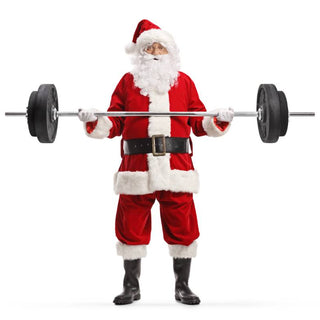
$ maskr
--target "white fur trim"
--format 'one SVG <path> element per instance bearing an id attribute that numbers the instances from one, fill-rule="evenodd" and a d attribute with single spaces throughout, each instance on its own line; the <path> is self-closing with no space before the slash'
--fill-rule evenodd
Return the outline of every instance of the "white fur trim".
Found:
<path id="1" fill-rule="evenodd" d="M 153 135 L 162 134 L 166 136 L 170 136 L 171 132 L 171 121 L 170 117 L 149 117 L 148 134 L 150 138 Z M 149 107 L 149 112 L 170 112 L 169 99 L 169 93 L 159 94 L 152 91 L 149 95 L 150 104 Z"/>
<path id="2" fill-rule="evenodd" d="M 144 31 L 139 37 L 136 43 L 132 42 L 129 43 L 125 48 L 126 53 L 130 54 L 144 50 L 147 46 L 155 42 L 159 42 L 163 44 L 168 50 L 168 51 L 177 50 L 177 47 L 175 42 L 171 34 L 166 31 L 159 29 L 149 29 L 151 30 Z"/>
<path id="3" fill-rule="evenodd" d="M 169 254 L 174 258 L 192 258 L 196 257 L 197 253 L 197 242 L 195 241 L 188 246 L 180 245 L 168 245 L 169 247 Z"/>
<path id="4" fill-rule="evenodd" d="M 169 178 L 171 169 L 170 166 L 170 154 L 165 154 L 167 155 L 157 157 L 152 154 L 148 154 L 147 159 L 149 171 L 149 187 L 153 190 L 170 190 L 169 187 L 170 182 Z M 170 117 L 149 117 L 148 134 L 150 138 L 154 135 L 162 134 L 169 137 L 171 134 L 171 121 Z M 161 94 L 151 92 L 149 95 L 150 102 L 149 109 L 150 112 L 167 112 L 170 110 L 169 101 L 169 93 Z"/>
<path id="5" fill-rule="evenodd" d="M 230 122 L 227 128 L 223 131 L 222 131 L 214 124 L 213 117 L 204 117 L 202 121 L 202 124 L 203 128 L 207 134 L 208 136 L 215 137 L 223 136 L 229 129 L 230 127 Z"/>
<path id="6" fill-rule="evenodd" d="M 135 43 L 132 42 L 128 44 L 125 48 L 126 53 L 131 54 L 140 51 L 144 50 L 147 46 L 155 42 L 158 42 L 163 44 L 169 52 L 172 51 L 177 50 L 176 44 L 172 36 L 167 32 L 163 30 L 159 29 L 151 29 L 146 31 L 145 31 L 140 35 Z"/>
<path id="7" fill-rule="evenodd" d="M 164 44 L 166 46 L 174 46 L 175 44 L 173 37 L 167 32 L 163 30 L 159 29 L 149 29 L 151 30 L 144 31 L 138 38 L 136 42 L 136 44 L 139 49 L 144 48 L 149 45 L 155 42 L 159 42 Z"/>
<path id="8" fill-rule="evenodd" d="M 171 182 L 170 175 L 171 168 L 170 167 L 170 154 L 167 154 L 163 156 L 153 156 L 153 154 L 149 154 L 147 155 L 147 159 L 149 170 L 149 187 L 153 190 L 171 190 L 170 187 Z"/>
<path id="9" fill-rule="evenodd" d="M 174 192 L 181 192 L 198 193 L 199 191 L 199 175 L 197 171 L 195 170 L 184 171 L 182 170 L 171 170 L 169 180 L 170 178 L 170 182 L 167 190 L 170 190 Z"/>
<path id="10" fill-rule="evenodd" d="M 128 194 L 139 195 L 151 193 L 149 189 L 148 182 L 148 171 L 120 171 L 114 174 L 114 192 L 117 194 Z"/>
<path id="11" fill-rule="evenodd" d="M 123 243 L 119 242 L 116 245 L 117 253 L 118 255 L 123 257 L 123 259 L 128 260 L 132 260 L 139 259 L 145 257 L 146 257 L 147 252 L 146 247 L 146 245 L 127 245 Z"/>
<path id="12" fill-rule="evenodd" d="M 92 138 L 101 139 L 106 138 L 108 137 L 110 133 L 110 129 L 112 128 L 113 124 L 111 120 L 107 117 L 98 117 L 98 121 L 96 126 L 94 130 L 89 134 L 86 129 L 86 124 L 84 124 L 85 130 L 87 135 Z"/>
<path id="13" fill-rule="evenodd" d="M 186 171 L 182 170 L 171 170 L 164 175 L 155 172 L 153 176 L 151 172 L 143 171 L 119 171 L 114 176 L 114 190 L 116 194 L 122 194 L 141 195 L 156 192 L 154 191 L 163 190 L 177 192 L 199 193 L 199 176 L 197 171 L 193 170 Z M 158 156 L 153 158 L 159 158 Z"/>
<path id="14" fill-rule="evenodd" d="M 135 43 L 132 42 L 128 44 L 125 46 L 125 51 L 127 54 L 131 54 L 135 52 L 136 48 L 136 47 Z"/>

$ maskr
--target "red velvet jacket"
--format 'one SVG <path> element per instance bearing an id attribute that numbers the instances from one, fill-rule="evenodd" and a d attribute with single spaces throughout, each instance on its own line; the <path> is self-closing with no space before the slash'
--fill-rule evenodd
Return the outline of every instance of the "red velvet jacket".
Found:
<path id="1" fill-rule="evenodd" d="M 169 190 L 175 192 L 197 192 L 199 187 L 198 174 L 194 169 L 190 153 L 167 154 L 163 156 L 154 156 L 150 154 L 123 155 L 119 170 L 115 175 L 114 184 L 115 192 L 125 194 L 145 194 L 160 190 Z M 213 136 L 222 136 L 230 124 L 216 121 L 209 117 L 101 117 L 95 122 L 86 123 L 87 134 L 94 138 L 113 137 L 122 135 L 124 140 L 152 137 L 152 135 L 161 134 L 172 137 L 180 137 L 189 138 L 191 129 L 196 136 L 208 135 Z M 146 96 L 142 95 L 139 88 L 135 87 L 133 75 L 129 72 L 123 76 L 113 93 L 108 111 L 142 111 L 157 112 L 180 111 L 206 111 L 205 107 L 200 100 L 194 82 L 185 74 L 180 72 L 176 83 L 167 93 L 161 94 L 152 91 Z"/>

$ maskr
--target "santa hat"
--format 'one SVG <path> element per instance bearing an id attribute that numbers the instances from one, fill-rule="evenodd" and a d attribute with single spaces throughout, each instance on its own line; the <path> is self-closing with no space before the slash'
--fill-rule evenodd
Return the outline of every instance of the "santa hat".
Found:
<path id="1" fill-rule="evenodd" d="M 149 45 L 155 42 L 158 42 L 165 46 L 170 53 L 170 49 L 176 49 L 176 45 L 174 40 L 172 36 L 167 32 L 159 28 L 159 27 L 148 20 L 144 19 L 139 22 L 135 31 L 132 42 L 126 46 L 126 52 L 129 54 L 143 50 Z"/>

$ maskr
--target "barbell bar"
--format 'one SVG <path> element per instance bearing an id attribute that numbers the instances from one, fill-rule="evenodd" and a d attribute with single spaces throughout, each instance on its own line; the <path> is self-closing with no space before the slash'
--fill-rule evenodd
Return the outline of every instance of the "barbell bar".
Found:
<path id="1" fill-rule="evenodd" d="M 218 113 L 202 112 L 138 112 L 140 111 L 134 112 L 130 112 L 124 111 L 122 112 L 94 112 L 94 115 L 98 117 L 104 116 L 111 117 L 135 117 L 139 116 L 146 117 L 152 116 L 153 117 L 162 117 L 179 116 L 200 117 L 209 116 L 213 117 L 218 116 Z M 77 116 L 81 110 L 80 108 L 78 112 L 59 112 L 53 109 L 54 117 L 70 117 Z M 257 117 L 257 112 L 235 112 L 234 115 L 236 117 Z M 6 112 L 5 115 L 8 116 L 27 116 L 27 112 Z"/>
<path id="2" fill-rule="evenodd" d="M 278 91 L 275 85 L 271 84 L 261 84 L 258 90 L 256 111 L 237 111 L 233 113 L 235 117 L 256 117 L 260 136 L 263 142 L 270 143 L 277 142 L 280 136 L 284 136 L 287 131 L 289 117 L 311 117 L 315 116 L 315 112 L 289 112 L 286 97 L 283 91 Z M 58 118 L 78 116 L 79 112 L 60 112 L 58 105 L 58 97 L 56 87 L 52 84 L 44 84 L 39 87 L 38 91 L 33 91 L 30 96 L 28 105 L 27 112 L 5 112 L 5 116 L 23 116 L 27 117 L 29 131 L 32 136 L 36 136 L 41 143 L 50 143 L 54 142 L 56 136 L 58 123 Z M 173 117 L 177 116 L 200 117 L 216 117 L 219 113 L 205 112 L 174 111 L 170 112 L 145 112 L 137 111 L 133 112 L 124 111 L 120 112 L 94 112 L 97 117 L 105 116 L 110 117 Z"/>
<path id="3" fill-rule="evenodd" d="M 204 112 L 128 112 L 125 111 L 121 112 L 94 112 L 93 114 L 98 117 L 104 116 L 111 117 L 134 117 L 141 116 L 146 117 L 150 116 L 157 117 L 179 116 L 200 117 L 206 117 L 204 116 L 214 117 L 218 116 L 218 113 Z M 260 112 L 248 111 L 241 111 L 239 112 L 234 112 L 234 117 L 258 117 Z M 289 112 L 289 117 L 306 117 L 315 116 L 315 112 Z M 79 112 L 57 112 L 56 117 L 69 117 L 78 116 Z M 5 112 L 5 116 L 23 116 L 27 117 L 28 116 L 27 112 Z"/>

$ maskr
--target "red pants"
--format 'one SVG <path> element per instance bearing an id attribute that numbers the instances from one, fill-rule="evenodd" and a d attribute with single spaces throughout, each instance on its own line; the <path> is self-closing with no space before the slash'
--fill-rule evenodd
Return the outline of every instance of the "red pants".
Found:
<path id="1" fill-rule="evenodd" d="M 151 230 L 151 209 L 156 199 L 157 199 L 160 205 L 160 210 L 164 239 L 168 244 L 175 245 L 183 245 L 188 246 L 199 237 L 199 232 L 195 208 L 192 193 L 177 193 L 169 191 L 159 191 L 151 194 L 141 195 L 120 195 L 119 200 L 116 218 L 116 235 L 119 241 L 128 245 L 145 245 L 149 243 Z"/>

